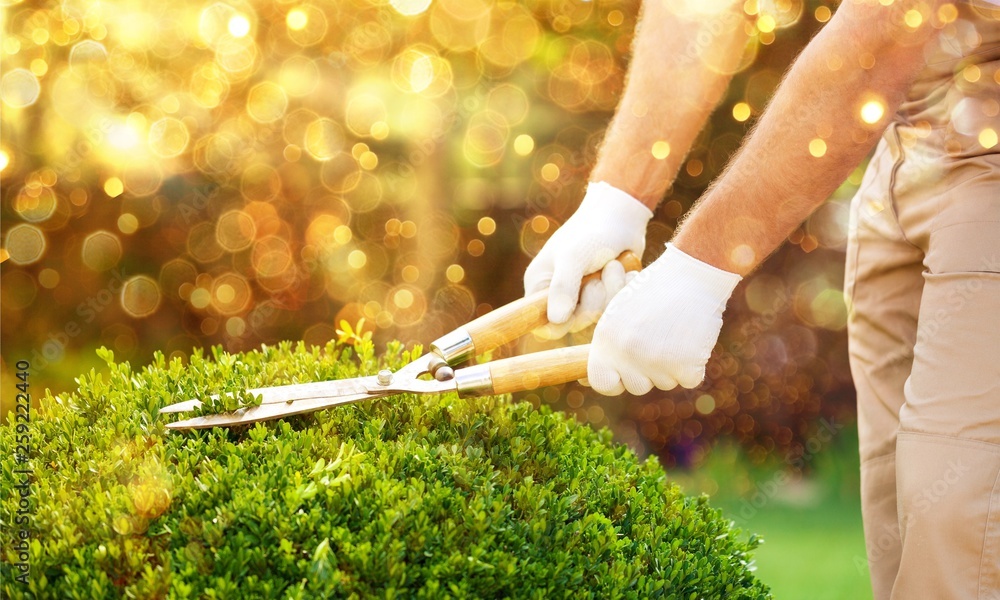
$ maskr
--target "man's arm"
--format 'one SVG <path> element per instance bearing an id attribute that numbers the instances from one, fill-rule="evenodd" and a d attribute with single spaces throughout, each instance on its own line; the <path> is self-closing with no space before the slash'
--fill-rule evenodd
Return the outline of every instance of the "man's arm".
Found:
<path id="1" fill-rule="evenodd" d="M 837 188 L 874 145 L 923 66 L 923 45 L 934 32 L 930 21 L 941 2 L 896 1 L 889 6 L 861 0 L 848 0 L 842 4 L 834 18 L 811 42 L 796 61 L 753 132 L 727 170 L 691 210 L 673 242 L 683 252 L 726 271 L 744 275 L 751 271 L 783 242 L 790 233 Z"/>
<path id="2" fill-rule="evenodd" d="M 602 146 L 598 161 L 590 177 L 591 181 L 604 181 L 638 199 L 650 209 L 654 209 L 675 177 L 687 153 L 708 117 L 722 97 L 747 43 L 742 0 L 717 2 L 650 0 L 644 2 L 637 25 L 627 83 L 620 103 Z"/>
<path id="3" fill-rule="evenodd" d="M 625 284 L 626 276 L 614 258 L 626 250 L 642 255 L 645 245 L 646 225 L 707 118 L 720 99 L 746 44 L 743 0 L 648 0 L 642 7 L 625 92 L 605 140 L 584 199 L 572 217 L 558 229 L 528 267 L 524 277 L 526 295 L 548 287 L 547 319 L 554 325 L 549 334 L 558 336 L 593 323 L 609 301 Z M 603 276 L 580 291 L 583 275 L 604 269 Z"/>
<path id="4" fill-rule="evenodd" d="M 833 191 L 870 149 L 924 64 L 922 46 L 934 32 L 928 22 L 938 3 L 896 0 L 887 7 L 874 0 L 845 0 L 834 19 L 807 47 L 788 74 L 757 127 L 726 172 L 695 207 L 666 252 L 614 297 L 596 326 L 588 363 L 588 377 L 595 390 L 612 396 L 625 390 L 643 395 L 651 388 L 694 387 L 703 380 L 706 365 L 721 330 L 724 309 L 741 276 L 747 273 L 779 245 L 792 230 Z"/>

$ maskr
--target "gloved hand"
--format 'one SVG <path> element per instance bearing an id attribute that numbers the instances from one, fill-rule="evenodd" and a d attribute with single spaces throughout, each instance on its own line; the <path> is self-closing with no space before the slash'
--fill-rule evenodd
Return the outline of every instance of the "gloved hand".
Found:
<path id="1" fill-rule="evenodd" d="M 593 389 L 605 395 L 617 395 L 626 390 L 635 395 L 645 394 L 654 386 L 665 391 L 679 385 L 692 389 L 703 381 L 707 362 L 720 333 L 725 306 L 741 277 L 708 264 L 686 254 L 669 243 L 666 252 L 643 271 L 612 300 L 599 320 L 594 334 L 588 365 L 588 380 Z"/>
<path id="2" fill-rule="evenodd" d="M 578 209 L 552 236 L 528 267 L 524 275 L 525 295 L 549 287 L 547 315 L 551 325 L 548 330 L 549 337 L 559 337 L 569 331 L 577 331 L 594 322 L 612 297 L 625 286 L 627 280 L 624 268 L 614 259 L 625 250 L 630 250 L 641 257 L 645 244 L 646 225 L 653 214 L 651 210 L 630 195 L 604 182 L 589 183 L 586 194 Z M 580 287 L 583 276 L 602 269 L 602 279 L 589 282 L 581 294 Z"/>

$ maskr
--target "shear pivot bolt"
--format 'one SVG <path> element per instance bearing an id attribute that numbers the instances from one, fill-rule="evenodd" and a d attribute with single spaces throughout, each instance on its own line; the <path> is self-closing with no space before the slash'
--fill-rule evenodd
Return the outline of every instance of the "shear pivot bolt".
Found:
<path id="1" fill-rule="evenodd" d="M 389 385 L 392 381 L 392 371 L 388 369 L 383 369 L 378 372 L 377 377 L 377 382 L 381 385 L 385 386 Z"/>

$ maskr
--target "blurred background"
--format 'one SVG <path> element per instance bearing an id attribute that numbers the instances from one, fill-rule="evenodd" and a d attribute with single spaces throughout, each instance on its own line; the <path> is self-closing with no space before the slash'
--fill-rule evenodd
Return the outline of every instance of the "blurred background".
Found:
<path id="1" fill-rule="evenodd" d="M 344 0 L 338 2 L 269 0 L 85 1 L 3 1 L 0 167 L 2 191 L 2 281 L 3 415 L 11 408 L 9 372 L 18 359 L 32 362 L 32 390 L 70 391 L 75 375 L 100 365 L 93 349 L 107 345 L 118 358 L 145 365 L 155 349 L 183 357 L 194 347 L 220 345 L 234 352 L 289 339 L 321 344 L 335 337 L 341 320 L 373 331 L 378 348 L 390 339 L 426 344 L 441 334 L 520 295 L 523 270 L 542 244 L 576 207 L 623 84 L 638 1 Z M 842 284 L 848 201 L 861 176 L 860 168 L 763 268 L 738 287 L 705 382 L 699 389 L 608 399 L 573 384 L 523 396 L 604 428 L 643 455 L 654 454 L 690 493 L 709 492 L 739 525 L 763 533 L 767 542 L 758 555 L 762 578 L 781 596 L 820 598 L 869 596 L 857 499 L 854 393 L 847 363 Z M 649 229 L 646 263 L 661 253 L 679 218 L 721 170 L 768 101 L 789 63 L 835 9 L 835 1 L 746 0 L 752 38 L 729 92 L 699 139 Z M 677 0 L 679 10 L 710 10 L 711 1 Z M 542 342 L 529 339 L 518 352 L 537 349 Z M 562 344 L 587 340 L 584 332 Z"/>

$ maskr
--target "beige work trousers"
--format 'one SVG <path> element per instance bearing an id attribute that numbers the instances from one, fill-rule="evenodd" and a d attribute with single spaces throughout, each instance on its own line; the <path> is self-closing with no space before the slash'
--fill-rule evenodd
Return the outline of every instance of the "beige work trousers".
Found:
<path id="1" fill-rule="evenodd" d="M 869 568 L 875 599 L 1000 599 L 1000 155 L 967 140 L 954 141 L 946 127 L 930 130 L 893 123 L 882 138 L 852 205 L 845 288 L 851 367 L 857 390 L 863 514 Z"/>

